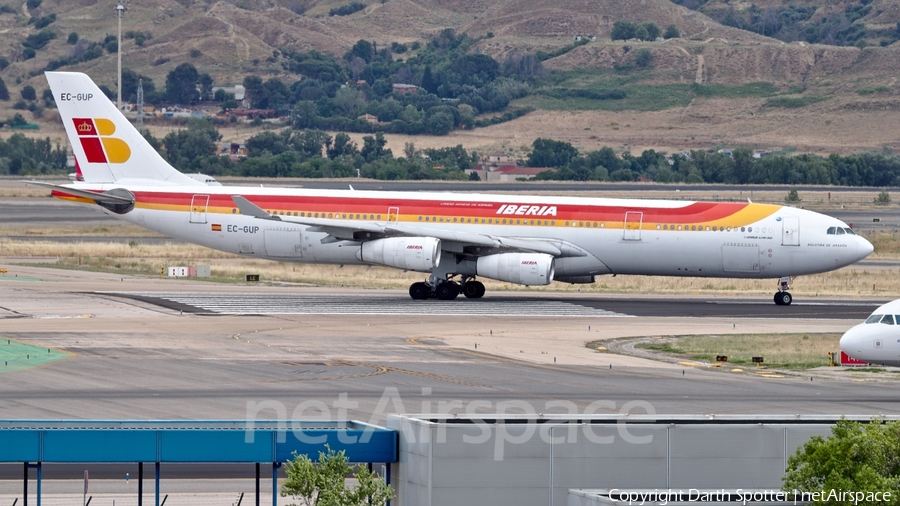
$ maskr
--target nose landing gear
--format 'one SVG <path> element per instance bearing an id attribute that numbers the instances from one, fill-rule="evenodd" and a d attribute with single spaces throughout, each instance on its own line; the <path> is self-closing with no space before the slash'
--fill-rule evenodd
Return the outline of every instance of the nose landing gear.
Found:
<path id="1" fill-rule="evenodd" d="M 774 296 L 774 303 L 777 305 L 781 305 L 786 306 L 792 304 L 792 295 L 788 291 L 792 282 L 793 277 L 786 276 L 781 278 L 780 277 L 778 292 Z"/>

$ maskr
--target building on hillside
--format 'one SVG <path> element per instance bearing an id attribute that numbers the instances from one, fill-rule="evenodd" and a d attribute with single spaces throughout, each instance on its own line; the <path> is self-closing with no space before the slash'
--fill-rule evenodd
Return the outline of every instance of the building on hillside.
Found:
<path id="1" fill-rule="evenodd" d="M 556 169 L 544 167 L 520 167 L 514 158 L 502 152 L 496 152 L 481 158 L 481 163 L 466 171 L 469 176 L 473 173 L 477 174 L 480 180 L 485 181 L 514 181 L 518 179 L 533 179 L 538 173 L 550 170 L 555 171 Z"/>
<path id="2" fill-rule="evenodd" d="M 248 151 L 245 145 L 237 143 L 220 143 L 217 144 L 217 156 L 228 156 L 232 161 L 236 161 L 240 158 L 246 158 Z"/>
<path id="3" fill-rule="evenodd" d="M 244 85 L 235 85 L 233 86 L 220 86 L 212 87 L 210 93 L 209 100 L 213 100 L 217 91 L 222 90 L 226 93 L 233 95 L 235 100 L 240 102 L 244 100 L 246 92 Z"/>
<path id="4" fill-rule="evenodd" d="M 389 124 L 386 122 L 382 122 L 378 120 L 377 116 L 367 113 L 357 117 L 357 119 L 366 121 L 371 124 L 376 125 L 382 125 Z"/>
<path id="5" fill-rule="evenodd" d="M 477 174 L 481 181 L 498 182 L 515 181 L 521 179 L 532 179 L 538 174 L 542 172 L 549 171 L 556 172 L 556 169 L 545 167 L 521 167 L 513 165 L 500 167 L 494 170 L 485 170 L 485 166 L 481 165 L 477 165 L 471 169 L 465 171 L 468 176 L 473 173 Z"/>
<path id="6" fill-rule="evenodd" d="M 416 85 L 399 83 L 394 83 L 391 90 L 395 93 L 399 93 L 403 94 L 410 93 L 415 93 L 418 88 Z"/>

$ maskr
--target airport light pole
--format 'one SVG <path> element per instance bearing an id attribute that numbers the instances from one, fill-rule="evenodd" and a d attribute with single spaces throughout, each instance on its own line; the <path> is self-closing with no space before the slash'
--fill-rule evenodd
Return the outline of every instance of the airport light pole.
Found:
<path id="1" fill-rule="evenodd" d="M 121 56 L 122 52 L 122 29 L 121 31 L 122 18 L 125 8 L 120 2 L 116 8 L 118 27 L 117 50 L 117 107 L 121 112 L 122 108 L 122 60 Z"/>

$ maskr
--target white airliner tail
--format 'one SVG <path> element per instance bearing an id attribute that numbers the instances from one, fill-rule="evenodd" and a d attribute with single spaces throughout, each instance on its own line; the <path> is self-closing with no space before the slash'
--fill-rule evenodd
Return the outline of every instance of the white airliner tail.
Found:
<path id="1" fill-rule="evenodd" d="M 129 182 L 148 185 L 204 185 L 175 169 L 162 158 L 88 76 L 82 73 L 64 72 L 45 72 L 68 137 L 85 182 L 90 183 L 100 183 Z"/>

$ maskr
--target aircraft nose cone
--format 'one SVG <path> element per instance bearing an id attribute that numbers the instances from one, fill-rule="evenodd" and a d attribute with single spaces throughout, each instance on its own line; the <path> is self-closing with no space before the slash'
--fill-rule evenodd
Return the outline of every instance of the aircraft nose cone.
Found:
<path id="1" fill-rule="evenodd" d="M 874 246 L 869 241 L 862 237 L 858 237 L 858 244 L 857 248 L 858 252 L 858 256 L 860 260 L 864 259 L 874 251 Z"/>
<path id="2" fill-rule="evenodd" d="M 856 352 L 858 352 L 858 345 L 859 329 L 860 325 L 857 325 L 845 332 L 842 336 L 839 342 L 840 349 L 852 356 Z"/>

